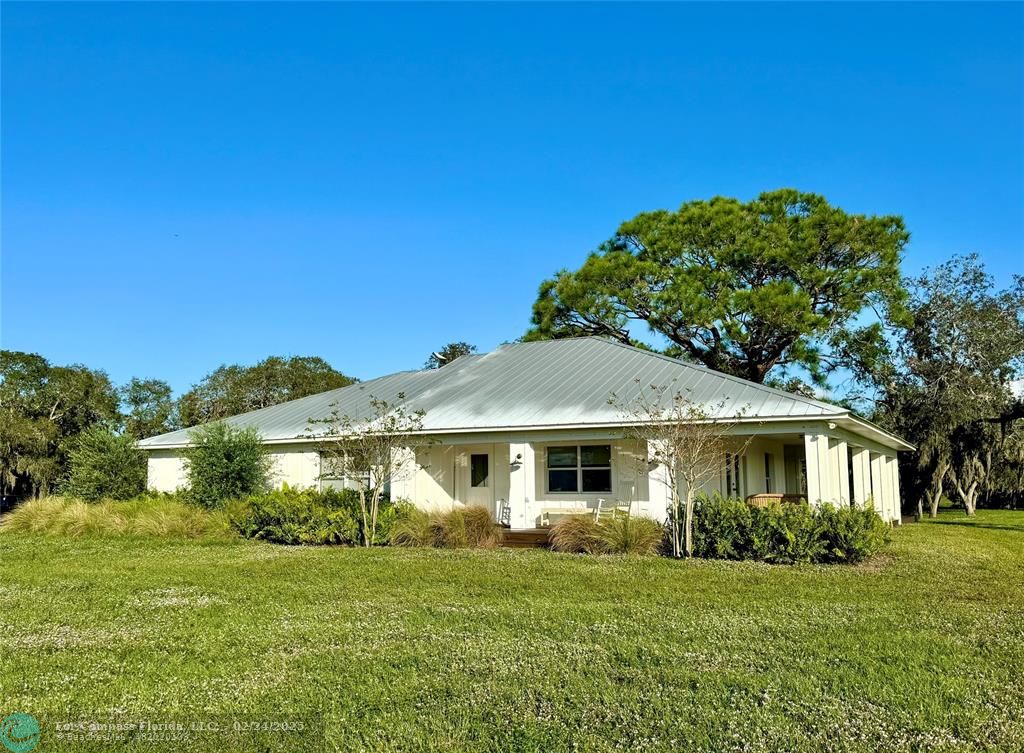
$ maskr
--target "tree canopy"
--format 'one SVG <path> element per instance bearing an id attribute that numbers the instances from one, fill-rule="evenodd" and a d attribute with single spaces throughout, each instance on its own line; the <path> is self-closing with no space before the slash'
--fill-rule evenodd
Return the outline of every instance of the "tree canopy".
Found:
<path id="1" fill-rule="evenodd" d="M 181 397 L 179 403 L 179 418 L 182 427 L 189 427 L 349 385 L 357 381 L 336 370 L 324 359 L 312 356 L 283 358 L 274 356 L 268 358 L 252 366 L 222 365 Z"/>
<path id="2" fill-rule="evenodd" d="M 425 368 L 430 369 L 435 369 L 443 366 L 461 356 L 473 353 L 477 350 L 476 346 L 462 341 L 448 343 L 437 351 L 431 353 L 425 364 Z"/>
<path id="3" fill-rule="evenodd" d="M 86 428 L 100 422 L 116 422 L 120 419 L 118 395 L 106 373 L 79 365 L 55 366 L 37 354 L 5 350 L 0 352 L 0 488 L 2 492 L 46 494 L 66 475 L 72 441 Z"/>
<path id="4" fill-rule="evenodd" d="M 878 321 L 859 326 L 858 316 L 871 308 L 885 321 L 901 318 L 906 293 L 901 283 L 900 262 L 909 236 L 901 217 L 850 214 L 814 194 L 785 189 L 765 193 L 747 203 L 724 197 L 687 202 L 677 211 L 647 211 L 626 222 L 577 271 L 562 270 L 541 285 L 526 340 L 598 334 L 633 344 L 643 344 L 636 334 L 638 324 L 667 344 L 664 352 L 760 383 L 775 369 L 803 367 L 819 382 L 842 361 L 877 358 L 886 349 L 883 328 Z"/>
<path id="5" fill-rule="evenodd" d="M 910 281 L 909 319 L 906 327 L 898 331 L 898 343 L 891 360 L 880 363 L 873 376 L 881 389 L 875 419 L 918 445 L 916 463 L 908 480 L 916 486 L 915 495 L 927 499 L 934 515 L 942 494 L 956 494 L 970 514 L 981 491 L 985 488 L 1005 446 L 999 425 L 1013 402 L 1008 383 L 1024 363 L 1024 278 L 1018 277 L 1010 288 L 998 291 L 977 255 L 967 255 L 946 262 Z"/>
<path id="6" fill-rule="evenodd" d="M 128 435 L 136 439 L 142 439 L 171 431 L 178 428 L 177 406 L 169 384 L 159 379 L 146 379 L 132 378 L 129 383 L 120 388 L 119 393 L 123 404 L 125 431 Z"/>

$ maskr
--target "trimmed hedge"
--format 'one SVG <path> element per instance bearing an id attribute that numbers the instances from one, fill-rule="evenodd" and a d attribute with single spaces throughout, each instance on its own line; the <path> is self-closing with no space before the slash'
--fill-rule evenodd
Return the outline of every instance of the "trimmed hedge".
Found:
<path id="1" fill-rule="evenodd" d="M 787 503 L 753 508 L 743 500 L 715 495 L 697 498 L 694 515 L 694 554 L 699 557 L 725 559 L 753 559 L 779 563 L 857 563 L 878 552 L 889 539 L 889 526 L 869 507 L 835 507 L 828 505 L 813 508 L 806 503 Z"/>

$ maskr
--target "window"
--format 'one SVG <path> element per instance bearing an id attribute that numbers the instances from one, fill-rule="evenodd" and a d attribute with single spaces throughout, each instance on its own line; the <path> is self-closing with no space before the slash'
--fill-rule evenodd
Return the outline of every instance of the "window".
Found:
<path id="1" fill-rule="evenodd" d="M 590 493 L 611 492 L 611 445 L 578 445 L 549 447 L 547 451 L 548 492 L 577 492 Z"/>
<path id="2" fill-rule="evenodd" d="M 365 488 L 370 486 L 373 479 L 367 473 L 354 474 L 346 471 L 345 464 L 338 459 L 321 456 L 320 490 L 342 490 L 346 489 L 357 490 L 361 487 Z"/>
<path id="3" fill-rule="evenodd" d="M 489 455 L 485 453 L 483 454 L 471 454 L 470 459 L 470 466 L 471 486 L 475 488 L 487 487 L 489 474 Z"/>
<path id="4" fill-rule="evenodd" d="M 725 456 L 725 492 L 726 496 L 741 496 L 740 471 L 740 456 L 736 454 L 728 453 Z"/>
<path id="5" fill-rule="evenodd" d="M 773 456 L 769 453 L 765 453 L 764 457 L 765 467 L 765 490 L 768 494 L 773 492 Z"/>

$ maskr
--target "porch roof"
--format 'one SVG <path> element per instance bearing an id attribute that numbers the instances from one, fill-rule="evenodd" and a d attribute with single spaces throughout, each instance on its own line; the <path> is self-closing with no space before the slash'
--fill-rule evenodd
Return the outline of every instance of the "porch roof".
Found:
<path id="1" fill-rule="evenodd" d="M 623 426 L 622 408 L 608 402 L 612 394 L 626 404 L 651 385 L 665 388 L 669 394 L 681 393 L 717 418 L 733 417 L 741 410 L 747 419 L 762 421 L 785 419 L 833 419 L 850 416 L 849 411 L 839 406 L 793 394 L 598 337 L 506 344 L 487 354 L 462 356 L 440 369 L 402 372 L 228 418 L 227 423 L 239 427 L 255 427 L 269 442 L 296 441 L 310 433 L 309 419 L 327 417 L 333 408 L 357 421 L 371 417 L 371 398 L 400 402 L 409 410 L 424 410 L 424 432 L 433 433 L 573 427 Z M 182 447 L 189 443 L 188 430 L 180 430 L 141 441 L 140 446 L 147 449 Z"/>

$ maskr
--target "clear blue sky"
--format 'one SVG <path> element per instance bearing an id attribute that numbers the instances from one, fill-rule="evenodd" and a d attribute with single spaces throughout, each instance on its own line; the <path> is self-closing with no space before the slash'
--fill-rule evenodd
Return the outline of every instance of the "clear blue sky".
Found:
<path id="1" fill-rule="evenodd" d="M 1001 283 L 1024 268 L 1024 5 L 508 5 L 2 4 L 2 346 L 105 369 L 120 383 L 134 375 L 162 377 L 180 392 L 221 363 L 250 363 L 272 354 L 318 354 L 346 372 L 364 378 L 420 365 L 432 349 L 457 338 L 487 349 L 523 334 L 540 280 L 562 266 L 575 266 L 623 220 L 643 211 L 721 194 L 748 199 L 765 189 L 789 186 L 821 193 L 848 211 L 903 214 L 913 236 L 906 264 L 910 272 L 959 252 L 978 251 Z"/>

